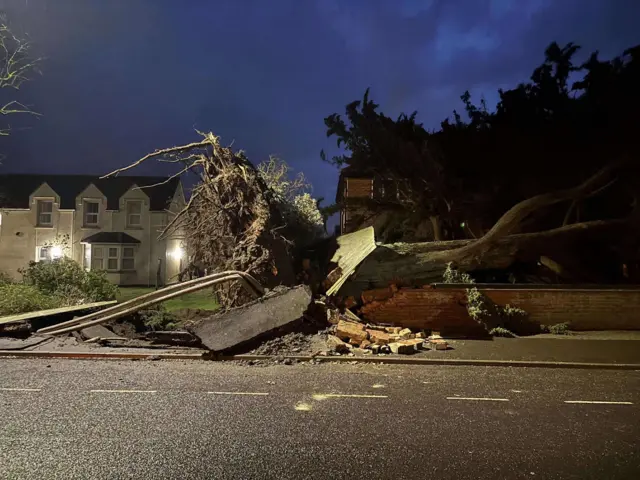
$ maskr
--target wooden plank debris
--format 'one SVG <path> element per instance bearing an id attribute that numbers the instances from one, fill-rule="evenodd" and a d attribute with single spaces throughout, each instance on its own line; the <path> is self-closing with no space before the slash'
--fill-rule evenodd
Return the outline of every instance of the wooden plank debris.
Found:
<path id="1" fill-rule="evenodd" d="M 115 304 L 118 302 L 114 300 L 115 301 L 109 301 L 97 302 L 74 306 L 43 310 L 8 316 L 0 317 L 0 324 L 4 324 L 17 323 L 22 321 L 68 313 L 79 312 L 86 310 L 104 308 Z"/>

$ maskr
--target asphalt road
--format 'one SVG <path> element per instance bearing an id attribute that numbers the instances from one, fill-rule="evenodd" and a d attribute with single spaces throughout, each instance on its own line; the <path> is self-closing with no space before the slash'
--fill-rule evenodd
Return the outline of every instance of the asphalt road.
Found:
<path id="1" fill-rule="evenodd" d="M 309 365 L 254 367 L 215 363 L 166 361 L 91 361 L 2 359 L 0 365 L 0 478 L 5 479 L 384 479 L 639 479 L 640 471 L 640 371 L 567 370 L 490 367 L 442 367 L 354 365 Z"/>

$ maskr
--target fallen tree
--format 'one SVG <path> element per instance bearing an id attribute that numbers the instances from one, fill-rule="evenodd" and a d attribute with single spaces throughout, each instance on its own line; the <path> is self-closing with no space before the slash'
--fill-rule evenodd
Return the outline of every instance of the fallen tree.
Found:
<path id="1" fill-rule="evenodd" d="M 640 282 L 640 238 L 636 213 L 640 183 L 638 133 L 632 106 L 640 105 L 639 74 L 640 46 L 630 48 L 614 59 L 602 62 L 595 53 L 584 65 L 575 65 L 572 59 L 579 47 L 571 43 L 563 47 L 553 43 L 546 49 L 544 63 L 534 70 L 530 81 L 499 93 L 500 99 L 494 110 L 472 104 L 468 92 L 462 96 L 468 121 L 454 111 L 453 121 L 445 120 L 438 131 L 428 132 L 416 119 L 416 112 L 393 119 L 381 113 L 366 91 L 363 99 L 347 105 L 344 119 L 335 113 L 326 118 L 327 136 L 336 138 L 338 147 L 344 147 L 345 154 L 323 159 L 339 167 L 346 178 L 362 177 L 373 180 L 372 191 L 363 208 L 355 202 L 361 198 L 342 199 L 347 210 L 365 210 L 374 219 L 377 238 L 385 243 L 357 270 L 358 281 L 380 285 L 395 277 L 402 281 L 437 281 L 449 262 L 463 271 L 501 270 L 525 261 L 532 272 L 543 265 L 544 274 L 559 281 L 611 283 Z M 569 72 L 583 75 L 582 80 L 571 84 Z M 434 239 L 435 245 L 410 244 Z"/>
<path id="2" fill-rule="evenodd" d="M 241 151 L 234 151 L 228 147 L 222 147 L 218 137 L 211 133 L 203 133 L 203 139 L 199 142 L 158 150 L 149 154 L 130 165 L 112 172 L 108 177 L 132 169 L 151 159 L 180 164 L 184 167 L 170 179 L 189 172 L 196 174 L 198 178 L 187 204 L 169 223 L 161 235 L 166 235 L 180 229 L 187 240 L 187 250 L 191 263 L 211 273 L 232 270 L 242 271 L 252 275 L 264 286 L 270 288 L 279 285 L 294 285 L 295 277 L 290 253 L 299 238 L 309 238 L 307 229 L 318 227 L 307 225 L 304 221 L 294 222 L 291 214 L 279 194 L 268 186 L 261 174 Z M 221 306 L 228 307 L 244 303 L 249 299 L 239 285 L 217 285 L 216 290 Z"/>
<path id="3" fill-rule="evenodd" d="M 615 267 L 621 267 L 623 261 L 636 260 L 638 248 L 638 210 L 634 205 L 629 208 L 624 218 L 575 223 L 548 230 L 525 233 L 511 233 L 521 231 L 523 222 L 531 215 L 542 209 L 558 203 L 594 194 L 610 182 L 610 177 L 626 162 L 619 162 L 606 167 L 577 187 L 533 197 L 517 204 L 505 213 L 485 235 L 475 240 L 459 240 L 418 243 L 402 243 L 381 245 L 358 267 L 356 275 L 351 282 L 351 290 L 360 291 L 365 288 L 386 286 L 392 284 L 417 286 L 441 281 L 448 263 L 463 272 L 506 269 L 518 261 L 533 263 L 539 262 L 548 269 L 552 263 L 555 274 L 585 281 L 602 281 L 602 272 L 589 268 L 588 262 L 584 265 L 579 265 L 575 258 L 580 256 L 580 245 L 589 244 L 585 254 L 592 256 L 597 247 L 616 246 L 607 252 Z"/>

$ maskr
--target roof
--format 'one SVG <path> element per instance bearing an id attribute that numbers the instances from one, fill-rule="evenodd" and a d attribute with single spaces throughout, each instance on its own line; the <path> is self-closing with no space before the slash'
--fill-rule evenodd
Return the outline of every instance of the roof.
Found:
<path id="1" fill-rule="evenodd" d="M 139 240 L 123 232 L 99 232 L 84 238 L 82 241 L 83 243 L 96 244 L 138 244 L 141 242 Z"/>
<path id="2" fill-rule="evenodd" d="M 370 226 L 352 233 L 340 236 L 337 239 L 338 248 L 330 261 L 331 264 L 335 264 L 340 268 L 339 272 L 340 276 L 335 282 L 327 291 L 327 295 L 332 295 L 336 294 L 365 258 L 376 249 L 375 235 L 374 228 Z"/>
<path id="3" fill-rule="evenodd" d="M 97 176 L 81 175 L 18 174 L 1 174 L 0 179 L 0 206 L 7 208 L 29 208 L 29 196 L 42 185 L 46 183 L 60 196 L 60 209 L 74 209 L 77 196 L 81 193 L 92 183 L 107 197 L 107 210 L 119 210 L 119 199 L 133 186 L 144 187 L 160 183 L 167 180 L 167 177 L 144 176 L 118 176 L 101 179 Z M 167 208 L 176 191 L 180 182 L 179 178 L 175 178 L 162 185 L 141 189 L 150 197 L 150 210 L 161 211 Z"/>

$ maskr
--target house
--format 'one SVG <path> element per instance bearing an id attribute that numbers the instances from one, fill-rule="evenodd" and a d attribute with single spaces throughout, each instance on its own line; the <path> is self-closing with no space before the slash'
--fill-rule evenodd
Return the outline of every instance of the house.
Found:
<path id="1" fill-rule="evenodd" d="M 336 203 L 341 206 L 340 215 L 339 234 L 341 235 L 353 232 L 373 225 L 376 235 L 393 221 L 393 211 L 403 204 L 403 199 L 401 182 L 389 179 L 371 172 L 358 170 L 352 167 L 346 167 L 341 170 L 338 182 L 336 197 Z"/>
<path id="2" fill-rule="evenodd" d="M 178 230 L 166 238 L 158 238 L 163 229 L 185 205 L 185 196 L 180 180 L 161 177 L 119 176 L 103 179 L 94 176 L 70 175 L 0 174 L 0 270 L 19 279 L 18 269 L 25 267 L 31 261 L 48 261 L 64 255 L 80 263 L 88 270 L 105 270 L 110 281 L 119 285 L 153 286 L 175 282 L 185 261 L 183 239 Z"/>

